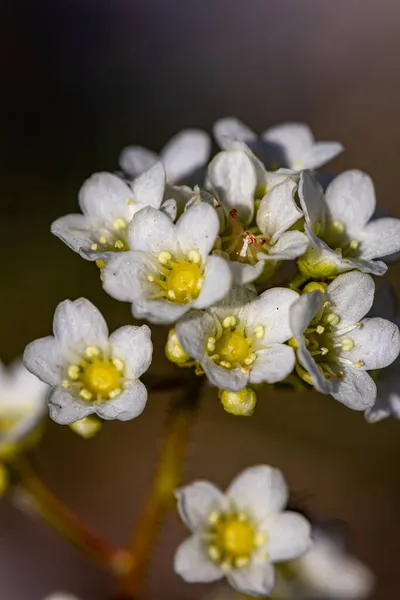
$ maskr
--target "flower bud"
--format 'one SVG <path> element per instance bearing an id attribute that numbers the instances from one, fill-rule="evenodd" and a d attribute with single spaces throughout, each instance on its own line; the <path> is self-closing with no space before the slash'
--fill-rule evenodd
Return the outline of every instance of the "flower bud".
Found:
<path id="1" fill-rule="evenodd" d="M 245 388 L 238 392 L 233 392 L 226 390 L 219 390 L 219 396 L 224 409 L 229 413 L 238 416 L 251 416 L 254 412 L 257 400 L 256 392 L 249 388 Z"/>
<path id="2" fill-rule="evenodd" d="M 323 254 L 314 250 L 309 250 L 297 260 L 297 265 L 301 273 L 306 276 L 311 278 L 322 279 L 335 276 L 339 274 L 338 267 L 334 260 L 330 260 L 326 258 L 323 258 Z"/>
<path id="3" fill-rule="evenodd" d="M 70 428 L 77 434 L 81 437 L 85 439 L 89 439 L 93 437 L 101 429 L 102 425 L 100 421 L 97 417 L 93 416 L 89 416 L 70 424 Z"/>
<path id="4" fill-rule="evenodd" d="M 169 332 L 165 350 L 166 355 L 169 360 L 174 363 L 182 366 L 192 358 L 184 351 L 179 341 L 174 328 L 172 328 Z"/>
<path id="5" fill-rule="evenodd" d="M 313 282 L 309 282 L 303 289 L 303 292 L 308 293 L 317 290 L 321 291 L 324 294 L 328 286 L 327 283 L 311 281 Z"/>

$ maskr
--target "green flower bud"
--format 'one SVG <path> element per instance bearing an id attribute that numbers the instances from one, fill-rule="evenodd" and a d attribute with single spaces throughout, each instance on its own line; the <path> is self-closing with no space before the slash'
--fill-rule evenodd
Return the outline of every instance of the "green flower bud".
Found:
<path id="1" fill-rule="evenodd" d="M 186 362 L 191 360 L 191 357 L 185 352 L 180 343 L 177 336 L 174 327 L 169 332 L 165 350 L 166 355 L 169 360 L 174 363 L 182 366 Z"/>
<path id="2" fill-rule="evenodd" d="M 324 294 L 328 286 L 327 283 L 311 281 L 313 282 L 309 282 L 303 289 L 303 292 L 308 293 L 317 290 L 321 291 Z"/>
<path id="3" fill-rule="evenodd" d="M 322 279 L 335 276 L 339 274 L 338 267 L 334 260 L 323 259 L 320 253 L 311 250 L 309 250 L 297 260 L 298 267 L 302 274 L 310 278 Z"/>
<path id="4" fill-rule="evenodd" d="M 251 416 L 254 412 L 257 400 L 256 392 L 249 388 L 245 388 L 238 392 L 231 392 L 227 390 L 219 390 L 219 396 L 224 409 L 229 413 L 238 416 Z"/>

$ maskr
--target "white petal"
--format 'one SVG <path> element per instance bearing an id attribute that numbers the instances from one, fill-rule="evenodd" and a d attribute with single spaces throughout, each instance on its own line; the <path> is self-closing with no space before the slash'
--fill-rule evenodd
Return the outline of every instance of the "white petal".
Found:
<path id="1" fill-rule="evenodd" d="M 337 400 L 352 409 L 361 411 L 365 410 L 373 405 L 375 401 L 377 392 L 375 383 L 366 371 L 355 368 L 343 368 L 344 376 L 338 382 L 337 389 L 330 394 Z"/>
<path id="2" fill-rule="evenodd" d="M 262 251 L 257 255 L 260 260 L 292 260 L 299 257 L 306 251 L 309 244 L 309 240 L 305 234 L 299 231 L 287 231 L 281 234 L 276 243 L 269 249 L 269 254 L 263 255 Z"/>
<path id="3" fill-rule="evenodd" d="M 25 365 L 28 370 L 46 383 L 53 386 L 59 384 L 63 377 L 67 360 L 59 345 L 53 336 L 49 336 L 34 341 L 27 345 L 24 352 L 23 359 Z"/>
<path id="4" fill-rule="evenodd" d="M 257 358 L 251 367 L 249 381 L 254 384 L 264 382 L 273 383 L 284 380 L 293 370 L 295 365 L 295 355 L 292 348 L 283 344 L 273 344 L 266 349 L 256 352 Z"/>
<path id="5" fill-rule="evenodd" d="M 287 288 L 281 288 L 277 287 L 268 290 L 264 292 L 255 300 L 248 305 L 247 316 L 246 331 L 249 335 L 253 332 L 254 328 L 260 325 L 264 327 L 264 336 L 262 340 L 262 344 L 282 343 L 288 340 L 292 335 L 289 319 L 289 312 L 292 305 L 299 297 L 297 293 Z"/>
<path id="6" fill-rule="evenodd" d="M 49 412 L 51 419 L 62 425 L 70 424 L 94 413 L 95 411 L 95 405 L 91 403 L 77 400 L 70 392 L 63 388 L 58 387 L 53 389 L 48 398 Z"/>
<path id="7" fill-rule="evenodd" d="M 178 504 L 178 509 L 181 519 L 192 532 L 201 532 L 207 528 L 207 520 L 211 512 L 222 510 L 224 503 L 224 496 L 220 490 L 212 483 L 205 481 L 197 481 L 189 485 L 178 489 L 174 491 Z"/>
<path id="8" fill-rule="evenodd" d="M 243 372 L 241 368 L 228 369 L 221 367 L 205 356 L 203 359 L 202 365 L 206 375 L 210 383 L 221 389 L 223 389 L 234 392 L 237 392 L 243 389 L 247 384 L 249 380 L 249 375 L 247 372 Z"/>
<path id="9" fill-rule="evenodd" d="M 97 346 L 106 351 L 108 344 L 108 330 L 107 325 L 100 311 L 88 300 L 83 297 L 75 301 L 65 300 L 58 305 L 54 314 L 53 325 L 54 334 L 61 347 L 72 351 L 81 352 L 88 346 Z"/>
<path id="10" fill-rule="evenodd" d="M 220 568 L 207 557 L 206 549 L 204 543 L 199 536 L 194 535 L 183 542 L 177 549 L 174 559 L 174 571 L 179 575 L 187 582 L 211 582 L 222 578 L 223 574 Z"/>
<path id="11" fill-rule="evenodd" d="M 274 574 L 274 569 L 272 565 L 264 562 L 253 562 L 249 567 L 237 569 L 227 573 L 227 580 L 234 589 L 243 594 L 259 597 L 270 597 L 273 590 L 275 581 Z"/>
<path id="12" fill-rule="evenodd" d="M 230 145 L 226 138 L 239 141 L 242 141 L 248 144 L 257 141 L 258 137 L 255 133 L 240 120 L 232 117 L 226 117 L 216 121 L 213 126 L 213 134 L 216 141 L 220 148 L 224 150 L 230 149 Z"/>
<path id="13" fill-rule="evenodd" d="M 300 174 L 300 178 L 298 188 L 298 193 L 300 204 L 305 216 L 306 221 L 312 230 L 318 233 L 324 231 L 326 218 L 326 203 L 324 197 L 322 188 L 315 177 L 311 173 L 304 171 Z"/>
<path id="14" fill-rule="evenodd" d="M 368 422 L 373 423 L 392 416 L 398 419 L 400 418 L 400 378 L 398 374 L 399 359 L 392 366 L 389 373 L 384 373 L 382 379 L 378 379 L 376 403 L 365 412 L 365 417 Z"/>
<path id="15" fill-rule="evenodd" d="M 262 260 L 260 260 L 254 265 L 247 264 L 234 261 L 229 261 L 228 263 L 232 273 L 234 282 L 235 284 L 243 286 L 247 284 L 256 280 L 263 273 L 264 264 Z"/>
<path id="16" fill-rule="evenodd" d="M 179 245 L 184 254 L 188 255 L 190 251 L 194 250 L 198 252 L 203 259 L 209 254 L 213 247 L 219 231 L 219 219 L 217 213 L 213 207 L 206 203 L 201 202 L 194 205 L 184 212 L 176 224 L 176 233 Z"/>
<path id="17" fill-rule="evenodd" d="M 92 175 L 83 185 L 79 192 L 79 203 L 82 211 L 86 216 L 99 221 L 102 224 L 112 224 L 115 219 L 120 218 L 124 218 L 128 223 L 131 217 L 131 211 L 129 201 L 132 200 L 132 191 L 124 181 L 115 175 L 104 172 Z"/>
<path id="18" fill-rule="evenodd" d="M 360 249 L 360 258 L 367 260 L 388 256 L 400 250 L 400 219 L 390 218 L 382 218 L 369 222 L 357 238 L 361 242 Z"/>
<path id="19" fill-rule="evenodd" d="M 349 358 L 352 362 L 362 361 L 363 364 L 361 368 L 367 370 L 379 369 L 389 366 L 396 359 L 400 352 L 400 333 L 397 325 L 387 320 L 376 317 L 377 318 L 363 319 L 361 326 L 343 335 L 353 340 L 354 344 L 354 348 L 349 352 L 343 353 L 343 357 Z"/>
<path id="20" fill-rule="evenodd" d="M 151 300 L 143 298 L 139 300 L 134 300 L 132 307 L 132 313 L 135 318 L 147 320 L 155 324 L 168 324 L 173 323 L 183 316 L 188 311 L 193 307 L 193 303 L 181 304 L 176 304 L 166 300 Z"/>
<path id="21" fill-rule="evenodd" d="M 102 404 L 96 405 L 96 413 L 104 419 L 108 420 L 117 419 L 123 421 L 130 420 L 140 415 L 144 410 L 147 400 L 147 390 L 145 386 L 142 382 L 137 380 L 133 385 L 124 389 L 120 395 L 113 399 L 105 401 Z"/>
<path id="22" fill-rule="evenodd" d="M 206 262 L 204 274 L 204 282 L 198 297 L 193 303 L 194 308 L 205 308 L 213 305 L 222 300 L 229 292 L 233 283 L 233 277 L 228 262 L 219 256 L 209 256 Z"/>
<path id="23" fill-rule="evenodd" d="M 187 129 L 180 132 L 168 141 L 161 153 L 161 158 L 164 163 L 169 181 L 174 182 L 179 181 L 192 174 L 206 164 L 209 158 L 211 150 L 211 142 L 207 133 L 201 130 L 195 129 Z"/>
<path id="24" fill-rule="evenodd" d="M 375 286 L 373 278 L 370 275 L 354 271 L 353 272 L 341 274 L 328 286 L 327 295 L 332 304 L 329 308 L 330 311 L 336 314 L 340 317 L 339 329 L 345 328 L 358 322 L 368 313 L 373 303 Z"/>
<path id="25" fill-rule="evenodd" d="M 169 198 L 168 200 L 164 201 L 161 207 L 160 206 L 160 211 L 161 211 L 168 216 L 171 220 L 173 222 L 176 220 L 178 212 L 178 208 L 176 200 L 173 198 Z"/>
<path id="26" fill-rule="evenodd" d="M 208 169 L 208 179 L 212 187 L 217 192 L 219 200 L 227 212 L 236 209 L 238 213 L 238 217 L 243 224 L 247 224 L 251 221 L 254 210 L 254 196 L 257 185 L 257 181 L 256 172 L 250 159 L 244 151 L 238 150 L 236 151 L 228 151 L 219 153 L 210 163 Z"/>
<path id="27" fill-rule="evenodd" d="M 166 177 L 164 167 L 161 162 L 158 162 L 134 180 L 132 184 L 133 200 L 142 206 L 150 206 L 156 209 L 160 207 L 163 199 L 165 186 Z"/>
<path id="28" fill-rule="evenodd" d="M 297 188 L 297 183 L 288 177 L 284 182 L 276 186 L 269 192 L 264 197 L 261 201 L 259 209 L 257 213 L 257 224 L 261 232 L 266 235 L 271 244 L 274 244 L 281 234 L 288 229 L 304 215 L 299 209 L 294 201 L 294 194 Z"/>
<path id="29" fill-rule="evenodd" d="M 148 253 L 156 256 L 163 251 L 168 251 L 175 255 L 178 247 L 177 245 L 175 227 L 168 216 L 162 212 L 151 207 L 146 207 L 137 212 L 130 223 L 128 230 L 128 237 L 130 248 L 134 250 Z"/>
<path id="30" fill-rule="evenodd" d="M 123 360 L 125 364 L 125 371 L 124 376 L 128 379 L 135 379 L 141 376 L 150 366 L 152 359 L 153 346 L 151 340 L 151 330 L 146 324 L 140 327 L 134 326 L 123 326 L 112 333 L 109 339 L 113 358 L 117 357 Z"/>
<path id="31" fill-rule="evenodd" d="M 60 218 L 53 222 L 51 226 L 51 232 L 65 243 L 70 248 L 76 252 L 80 252 L 82 249 L 89 250 L 93 242 L 92 233 L 89 220 L 86 216 L 79 214 L 71 214 Z"/>
<path id="32" fill-rule="evenodd" d="M 351 170 L 343 173 L 335 178 L 329 185 L 326 191 L 326 201 L 329 212 L 330 220 L 336 220 L 342 222 L 350 232 L 357 232 L 361 230 L 370 219 L 375 209 L 375 193 L 373 184 L 371 179 L 367 174 L 357 170 Z"/>
<path id="33" fill-rule="evenodd" d="M 307 551 L 311 545 L 311 527 L 309 522 L 300 514 L 288 511 L 268 517 L 262 525 L 263 532 L 265 531 L 267 538 L 266 550 L 272 562 L 276 562 L 290 560 L 297 558 Z"/>
<path id="34" fill-rule="evenodd" d="M 343 151 L 343 145 L 337 142 L 316 142 L 303 154 L 302 161 L 302 169 L 315 169 L 327 163 Z"/>
<path id="35" fill-rule="evenodd" d="M 192 357 L 201 362 L 206 352 L 206 342 L 207 338 L 213 335 L 215 324 L 213 317 L 209 313 L 197 311 L 192 311 L 180 320 L 176 325 L 176 334 L 184 350 Z"/>
<path id="36" fill-rule="evenodd" d="M 141 174 L 153 166 L 159 159 L 158 155 L 152 151 L 140 146 L 131 146 L 124 148 L 119 158 L 119 164 L 125 173 L 133 178 Z"/>
<path id="37" fill-rule="evenodd" d="M 260 465 L 246 469 L 235 478 L 227 490 L 226 495 L 235 505 L 239 511 L 243 511 L 250 514 L 257 520 L 263 520 L 273 513 L 279 512 L 286 506 L 288 499 L 288 490 L 286 482 L 281 471 L 266 465 Z"/>
<path id="38" fill-rule="evenodd" d="M 307 151 L 314 144 L 314 138 L 310 129 L 307 125 L 300 123 L 286 123 L 269 128 L 262 136 L 265 141 L 279 145 L 285 153 L 286 165 L 279 165 L 291 168 L 303 168 L 303 157 Z"/>
<path id="39" fill-rule="evenodd" d="M 102 281 L 104 289 L 113 297 L 121 301 L 137 301 L 142 300 L 152 292 L 156 292 L 159 289 L 156 283 L 151 284 L 146 277 L 150 274 L 158 278 L 159 270 L 159 264 L 156 258 L 147 253 L 129 251 L 113 255 L 105 266 L 102 271 Z"/>

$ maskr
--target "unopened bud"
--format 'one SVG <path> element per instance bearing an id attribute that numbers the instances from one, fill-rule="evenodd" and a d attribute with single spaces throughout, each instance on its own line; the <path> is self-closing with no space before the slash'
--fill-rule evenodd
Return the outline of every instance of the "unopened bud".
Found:
<path id="1" fill-rule="evenodd" d="M 77 434 L 81 437 L 85 439 L 89 439 L 95 436 L 102 426 L 101 420 L 94 416 L 89 416 L 70 424 L 70 428 Z"/>
<path id="2" fill-rule="evenodd" d="M 328 286 L 325 283 L 312 281 L 313 282 L 309 282 L 303 289 L 303 292 L 308 293 L 313 292 L 311 291 L 317 290 L 321 291 L 324 294 Z"/>
<path id="3" fill-rule="evenodd" d="M 219 394 L 222 405 L 226 412 L 238 416 L 251 416 L 254 412 L 257 401 L 256 393 L 251 388 L 245 388 L 238 392 L 233 392 L 226 390 L 220 390 Z"/>
<path id="4" fill-rule="evenodd" d="M 169 332 L 165 350 L 166 355 L 169 360 L 175 364 L 182 365 L 192 358 L 185 352 L 180 343 L 177 336 L 174 328 L 169 331 Z"/>

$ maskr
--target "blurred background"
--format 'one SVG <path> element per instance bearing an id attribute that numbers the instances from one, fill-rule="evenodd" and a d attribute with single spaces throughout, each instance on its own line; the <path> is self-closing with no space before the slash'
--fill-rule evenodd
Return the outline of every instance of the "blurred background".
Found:
<path id="1" fill-rule="evenodd" d="M 140 144 L 158 150 L 177 130 L 192 125 L 210 130 L 214 119 L 233 114 L 260 132 L 272 124 L 290 120 L 309 123 L 317 139 L 342 141 L 347 151 L 331 165 L 335 171 L 357 167 L 369 172 L 376 184 L 379 207 L 400 216 L 398 193 L 400 118 L 399 26 L 400 4 L 391 0 L 241 0 L 38 0 L 4 1 L 0 8 L 1 113 L 0 210 L 1 279 L 0 354 L 5 363 L 22 353 L 27 342 L 50 333 L 53 311 L 60 300 L 86 296 L 104 312 L 111 329 L 131 322 L 129 306 L 110 299 L 101 289 L 97 268 L 79 258 L 49 232 L 50 223 L 58 216 L 77 211 L 77 193 L 85 178 L 99 170 L 116 170 L 120 149 L 129 144 Z M 367 425 L 362 416 L 328 398 L 311 393 L 303 396 L 280 392 L 261 395 L 255 417 L 243 420 L 224 413 L 213 390 L 205 390 L 188 455 L 184 480 L 207 478 L 225 486 L 236 473 L 250 464 L 265 462 L 283 469 L 297 501 L 315 518 L 336 518 L 345 522 L 350 550 L 371 567 L 379 579 L 374 600 L 399 598 L 398 559 L 400 548 L 400 473 L 399 468 L 400 422 Z M 45 479 L 70 507 L 115 541 L 123 542 L 144 501 L 160 441 L 168 396 L 152 395 L 141 418 L 130 423 L 108 423 L 94 440 L 85 442 L 67 428 L 50 424 L 35 458 Z M 0 503 L 0 596 L 2 600 L 38 600 L 57 588 L 76 593 L 83 600 L 106 600 L 113 592 L 113 581 L 40 523 L 21 515 L 7 498 Z M 210 586 L 188 586 L 172 572 L 172 552 L 186 534 L 176 518 L 171 515 L 157 545 L 143 597 L 147 599 L 195 600 L 210 590 Z M 163 356 L 164 329 L 155 330 L 156 357 L 151 369 L 158 374 L 172 369 Z M 396 285 L 400 272 L 394 265 L 388 278 Z"/>

